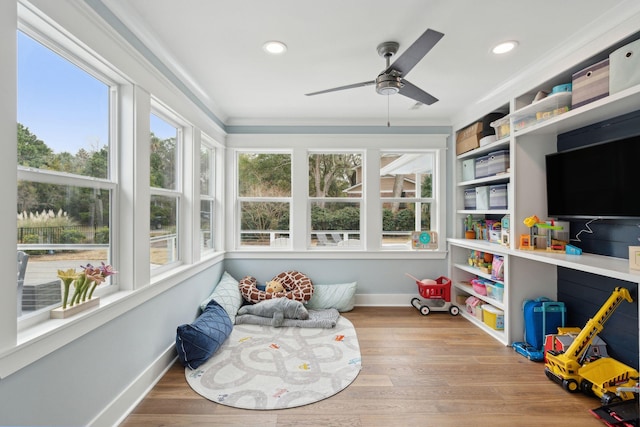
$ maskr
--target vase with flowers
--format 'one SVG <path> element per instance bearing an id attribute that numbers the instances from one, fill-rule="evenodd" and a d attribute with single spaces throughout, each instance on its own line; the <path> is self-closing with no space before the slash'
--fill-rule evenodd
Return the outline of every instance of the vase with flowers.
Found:
<path id="1" fill-rule="evenodd" d="M 101 262 L 101 265 L 95 267 L 90 264 L 81 267 L 80 272 L 74 269 L 62 270 L 58 270 L 58 278 L 62 280 L 63 287 L 62 306 L 51 311 L 51 318 L 66 318 L 81 311 L 99 304 L 99 297 L 92 297 L 96 287 L 105 281 L 107 277 L 117 273 L 112 266 Z M 69 299 L 70 291 L 73 286 L 73 292 Z"/>

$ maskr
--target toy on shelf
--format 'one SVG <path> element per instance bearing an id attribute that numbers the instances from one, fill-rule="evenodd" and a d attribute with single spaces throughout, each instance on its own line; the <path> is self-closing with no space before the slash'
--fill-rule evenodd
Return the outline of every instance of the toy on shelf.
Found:
<path id="1" fill-rule="evenodd" d="M 568 223 L 551 220 L 544 222 L 539 219 L 535 214 L 523 220 L 524 225 L 529 228 L 529 235 L 523 234 L 520 237 L 520 249 L 527 250 L 544 249 L 548 251 L 561 252 L 565 252 L 568 241 L 568 231 L 569 225 Z"/>
<path id="2" fill-rule="evenodd" d="M 471 250 L 468 260 L 468 264 L 472 267 L 476 267 L 486 274 L 490 274 L 492 269 L 493 254 L 487 252 L 483 252 L 475 250 Z"/>
<path id="3" fill-rule="evenodd" d="M 426 316 L 432 311 L 448 311 L 451 315 L 455 316 L 459 314 L 459 308 L 451 302 L 451 281 L 449 278 L 442 276 L 434 280 L 430 279 L 424 279 L 420 280 L 409 274 L 404 273 L 409 277 L 416 281 L 420 295 L 427 300 L 423 301 L 419 298 L 412 298 L 411 303 L 422 315 Z"/>

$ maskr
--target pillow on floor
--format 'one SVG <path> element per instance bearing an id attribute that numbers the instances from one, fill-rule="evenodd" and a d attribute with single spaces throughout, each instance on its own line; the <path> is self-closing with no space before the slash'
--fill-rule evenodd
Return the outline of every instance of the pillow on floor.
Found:
<path id="1" fill-rule="evenodd" d="M 200 304 L 200 308 L 204 311 L 204 309 L 211 300 L 215 300 L 223 307 L 230 318 L 232 324 L 234 324 L 236 315 L 243 302 L 243 299 L 239 287 L 239 282 L 228 273 L 225 271 L 221 277 L 220 280 L 212 292 L 211 295 Z"/>
<path id="2" fill-rule="evenodd" d="M 307 309 L 323 309 L 334 308 L 341 312 L 349 311 L 353 309 L 355 304 L 355 293 L 357 286 L 357 281 L 352 283 L 334 284 L 314 284 L 314 291 L 312 296 L 306 305 Z"/>
<path id="3" fill-rule="evenodd" d="M 178 325 L 176 339 L 176 349 L 181 363 L 191 369 L 195 369 L 208 360 L 229 336 L 232 330 L 232 325 L 229 317 L 223 307 L 213 299 L 205 308 L 202 314 L 191 324 Z"/>

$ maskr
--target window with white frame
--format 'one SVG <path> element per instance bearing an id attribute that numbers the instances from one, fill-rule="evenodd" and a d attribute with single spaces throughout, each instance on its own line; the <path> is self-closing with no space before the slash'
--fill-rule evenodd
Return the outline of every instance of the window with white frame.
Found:
<path id="1" fill-rule="evenodd" d="M 150 117 L 150 126 L 151 130 L 150 141 L 150 260 L 152 273 L 164 266 L 179 262 L 180 207 L 182 192 L 182 184 L 180 178 L 180 152 L 182 141 L 182 128 L 157 106 L 153 111 Z"/>
<path id="2" fill-rule="evenodd" d="M 411 240 L 413 231 L 428 231 L 435 230 L 436 225 L 432 214 L 435 210 L 435 196 L 434 191 L 437 181 L 436 177 L 437 151 L 391 151 L 380 153 L 380 205 L 382 217 L 382 247 L 411 247 Z"/>
<path id="3" fill-rule="evenodd" d="M 290 153 L 276 152 L 246 152 L 238 151 L 236 159 L 237 183 L 237 197 L 239 220 L 239 247 L 280 247 L 288 248 L 291 244 L 291 229 L 290 220 L 291 216 L 292 162 L 292 157 Z"/>
<path id="4" fill-rule="evenodd" d="M 310 152 L 308 156 L 309 186 L 310 242 L 312 248 L 345 247 L 361 247 L 361 212 L 364 184 L 362 153 L 358 152 Z"/>
<path id="5" fill-rule="evenodd" d="M 200 173 L 199 177 L 200 193 L 200 215 L 199 232 L 201 253 L 204 254 L 215 250 L 215 241 L 214 237 L 215 227 L 214 217 L 215 213 L 215 150 L 211 141 L 203 135 L 201 142 L 199 157 L 200 161 Z"/>
<path id="6" fill-rule="evenodd" d="M 112 135 L 117 85 L 104 75 L 42 36 L 18 31 L 17 40 L 18 84 L 17 163 L 18 185 L 17 208 L 17 242 L 18 260 L 24 260 L 26 269 L 18 269 L 18 316 L 45 311 L 60 304 L 62 298 L 59 271 L 75 270 L 90 264 L 94 266 L 112 263 L 113 200 L 116 189 Z M 110 276 L 99 288 L 109 288 L 112 281 Z"/>

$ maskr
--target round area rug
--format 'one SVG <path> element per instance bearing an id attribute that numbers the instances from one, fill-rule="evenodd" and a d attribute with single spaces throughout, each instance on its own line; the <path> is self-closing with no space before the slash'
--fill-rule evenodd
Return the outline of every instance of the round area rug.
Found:
<path id="1" fill-rule="evenodd" d="M 229 337 L 212 357 L 195 371 L 185 367 L 185 378 L 193 390 L 209 400 L 225 405 L 239 408 L 265 410 L 289 408 L 310 404 L 334 395 L 353 382 L 361 370 L 361 355 L 355 329 L 349 320 L 341 316 L 333 329 L 322 328 L 274 327 L 245 324 L 235 325 Z"/>

